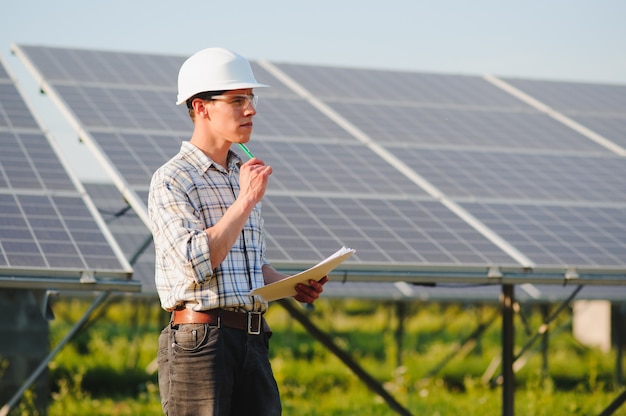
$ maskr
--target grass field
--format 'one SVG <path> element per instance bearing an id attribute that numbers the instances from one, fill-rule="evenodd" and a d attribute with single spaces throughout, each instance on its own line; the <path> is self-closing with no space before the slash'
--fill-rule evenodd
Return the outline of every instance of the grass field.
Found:
<path id="1" fill-rule="evenodd" d="M 496 415 L 502 412 L 502 388 L 488 381 L 499 375 L 497 364 L 501 354 L 500 315 L 497 305 L 474 305 L 423 303 L 402 304 L 366 301 L 321 299 L 309 317 L 386 389 L 404 408 L 416 415 Z M 123 298 L 108 302 L 49 365 L 51 393 L 48 415 L 161 415 L 154 362 L 157 336 L 169 317 L 154 300 Z M 281 392 L 285 415 L 391 415 L 396 414 L 383 399 L 371 391 L 342 362 L 311 336 L 279 304 L 272 304 L 267 316 L 274 332 L 271 343 L 272 363 Z M 515 415 L 598 415 L 623 391 L 615 382 L 615 355 L 582 346 L 571 336 L 571 310 L 565 310 L 550 328 L 549 351 L 544 361 L 539 344 L 532 346 L 516 376 Z M 55 346 L 90 305 L 85 299 L 60 299 L 53 304 L 56 318 L 51 324 L 51 345 Z M 516 319 L 516 346 L 523 345 L 543 322 L 538 308 L 523 308 L 524 320 Z M 32 394 L 28 393 L 10 415 L 33 415 Z M 482 328 L 481 335 L 462 347 L 461 343 Z M 626 408 L 620 408 L 614 415 L 626 415 Z M 405 311 L 401 320 L 399 310 Z"/>

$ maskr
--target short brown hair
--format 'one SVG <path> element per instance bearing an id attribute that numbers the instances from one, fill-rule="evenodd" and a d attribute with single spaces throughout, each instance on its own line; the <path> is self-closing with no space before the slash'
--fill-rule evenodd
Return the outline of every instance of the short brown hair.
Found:
<path id="1" fill-rule="evenodd" d="M 198 93 L 186 100 L 186 104 L 188 109 L 189 115 L 193 122 L 195 119 L 195 112 L 193 109 L 192 102 L 196 99 L 200 99 L 204 101 L 211 101 L 212 97 L 217 95 L 221 95 L 227 91 L 225 89 L 220 91 L 206 91 Z"/>

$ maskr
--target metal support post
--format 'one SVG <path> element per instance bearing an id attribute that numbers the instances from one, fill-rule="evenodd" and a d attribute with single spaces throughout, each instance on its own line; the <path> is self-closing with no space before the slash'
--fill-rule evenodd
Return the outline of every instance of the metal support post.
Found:
<path id="1" fill-rule="evenodd" d="M 506 284 L 502 286 L 502 373 L 503 377 L 502 400 L 502 416 L 514 416 L 514 373 L 513 369 L 514 341 L 514 310 L 513 306 L 514 300 L 514 285 Z"/>

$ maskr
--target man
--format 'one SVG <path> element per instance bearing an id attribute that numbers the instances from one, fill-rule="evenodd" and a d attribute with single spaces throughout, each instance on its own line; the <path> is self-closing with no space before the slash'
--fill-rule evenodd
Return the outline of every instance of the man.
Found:
<path id="1" fill-rule="evenodd" d="M 158 357 L 159 385 L 163 410 L 166 415 L 276 415 L 282 413 L 278 390 L 269 361 L 268 342 L 271 333 L 263 317 L 268 305 L 261 298 L 248 295 L 251 290 L 287 277 L 272 268 L 266 259 L 261 204 L 272 168 L 259 159 L 253 158 L 245 163 L 230 149 L 232 143 L 248 143 L 252 131 L 256 100 L 252 89 L 267 86 L 257 82 L 247 60 L 234 52 L 220 48 L 209 48 L 197 52 L 182 64 L 178 78 L 178 104 L 186 103 L 194 126 L 190 142 L 183 142 L 180 152 L 154 173 L 151 183 L 148 204 L 156 253 L 156 284 L 163 309 L 172 311 L 172 320 L 160 334 Z M 327 277 L 318 281 L 311 280 L 308 285 L 297 285 L 295 300 L 309 304 L 319 297 Z"/>

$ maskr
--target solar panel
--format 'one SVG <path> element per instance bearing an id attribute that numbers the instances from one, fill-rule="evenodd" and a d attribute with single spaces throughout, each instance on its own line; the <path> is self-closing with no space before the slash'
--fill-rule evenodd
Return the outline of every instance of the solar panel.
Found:
<path id="1" fill-rule="evenodd" d="M 419 148 L 388 147 L 394 154 L 408 165 L 413 167 L 430 182 L 447 195 L 453 198 L 464 198 L 514 200 L 577 201 L 626 203 L 626 158 L 615 156 L 584 155 L 579 153 L 568 154 L 564 152 L 544 154 L 505 151 L 493 152 L 471 150 L 435 150 Z"/>
<path id="2" fill-rule="evenodd" d="M 535 204 L 484 203 L 467 203 L 462 205 L 492 229 L 529 255 L 539 265 L 546 266 L 567 265 L 574 268 L 587 269 L 612 269 L 623 272 L 626 255 L 626 211 L 623 206 L 610 207 L 600 206 L 578 206 Z"/>
<path id="3" fill-rule="evenodd" d="M 327 118 L 308 103 L 300 98 L 284 97 L 261 97 L 258 109 L 258 114 L 255 118 L 255 130 L 254 134 L 263 137 L 267 136 L 279 138 L 292 142 L 313 138 L 343 140 L 353 141 L 354 139 L 349 133 L 335 123 L 329 123 Z"/>
<path id="4" fill-rule="evenodd" d="M 470 108 L 460 109 L 455 107 L 445 108 L 430 108 L 402 103 L 350 103 L 328 100 L 329 105 L 369 136 L 384 145 L 414 145 L 422 148 L 427 147 L 450 148 L 470 147 L 475 148 L 524 150 L 531 149 L 565 151 L 595 152 L 606 153 L 605 149 L 599 147 L 578 133 L 574 132 L 545 115 L 530 111 L 507 111 L 496 109 L 487 110 Z"/>
<path id="5" fill-rule="evenodd" d="M 437 193 L 459 203 L 464 209 L 531 260 L 537 268 L 563 266 L 624 269 L 623 243 L 626 239 L 619 225 L 610 231 L 602 229 L 604 220 L 618 224 L 625 207 L 623 195 L 626 189 L 625 158 L 617 156 L 579 132 L 538 110 L 525 107 L 521 100 L 516 104 L 499 99 L 500 95 L 494 93 L 476 94 L 486 87 L 476 79 L 441 75 L 403 74 L 397 78 L 405 84 L 404 88 L 388 77 L 398 74 L 381 71 L 339 69 L 296 65 L 276 65 L 295 81 L 320 96 L 322 100 L 356 126 L 372 141 L 379 144 L 433 186 Z M 515 227 L 523 212 L 532 211 L 531 205 L 519 201 L 531 201 L 555 216 L 538 216 L 527 219 L 524 225 L 544 225 L 541 218 L 549 218 L 560 223 L 561 227 L 525 240 L 524 228 Z M 623 96 L 617 86 L 599 108 L 612 114 L 621 112 Z M 328 84 L 332 78 L 350 86 L 351 92 L 318 86 Z M 579 240 L 568 238 L 582 223 L 589 235 Z M 580 212 L 579 220 L 558 219 L 558 213 Z M 559 240 L 555 247 L 542 242 L 549 240 L 551 233 Z M 455 93 L 443 85 L 444 81 L 455 81 Z M 596 91 L 590 97 L 599 102 L 603 92 Z M 442 95 L 437 98 L 430 88 L 436 88 Z M 462 200 L 479 201 L 470 205 Z M 590 92 L 584 87 L 581 96 Z M 585 206 L 572 206 L 573 201 Z M 396 94 L 402 90 L 404 99 Z M 407 88 L 412 92 L 407 99 Z M 382 94 L 390 89 L 396 92 Z"/>
<path id="6" fill-rule="evenodd" d="M 278 68 L 294 79 L 308 91 L 326 101 L 332 99 L 364 104 L 370 103 L 411 104 L 415 105 L 424 104 L 435 107 L 446 106 L 462 106 L 485 107 L 500 109 L 504 108 L 522 110 L 530 110 L 527 105 L 501 91 L 495 89 L 480 77 L 473 76 L 434 74 L 400 71 L 360 69 L 277 63 Z"/>
<path id="7" fill-rule="evenodd" d="M 506 82 L 534 97 L 541 102 L 589 128 L 626 149 L 626 85 L 614 85 L 552 81 L 512 79 L 506 78 Z"/>
<path id="8" fill-rule="evenodd" d="M 10 127 L 32 129 L 38 130 L 38 126 L 35 120 L 25 104 L 22 98 L 6 72 L 4 70 L 0 75 L 2 75 L 0 86 L 0 97 L 2 97 L 1 108 L 0 127 L 8 128 Z"/>
<path id="9" fill-rule="evenodd" d="M 56 82 L 109 84 L 123 84 L 139 86 L 150 86 L 175 85 L 176 77 L 183 59 L 179 57 L 151 54 L 133 54 L 108 51 L 104 52 L 80 49 L 45 47 L 31 47 L 28 54 L 35 60 L 47 74 L 47 79 Z"/>
<path id="10" fill-rule="evenodd" d="M 156 294 L 154 278 L 154 250 L 152 244 L 148 242 L 149 234 L 141 220 L 124 200 L 112 184 L 88 183 L 85 186 L 108 226 L 120 244 L 129 261 L 133 261 L 133 278 L 142 283 L 142 292 L 146 294 Z M 495 285 L 440 284 L 434 285 L 415 285 L 404 282 L 360 282 L 342 281 L 340 276 L 336 276 L 325 286 L 324 297 L 331 298 L 358 298 L 405 301 L 442 301 L 465 302 L 485 302 L 500 303 L 501 289 Z M 574 289 L 573 282 L 572 286 L 556 285 L 538 285 L 522 284 L 516 294 L 516 299 L 523 303 L 565 301 Z M 624 286 L 586 286 L 577 294 L 576 299 L 596 300 L 594 299 L 622 301 L 626 295 Z M 280 230 L 278 226 L 272 225 L 273 229 Z"/>
<path id="11" fill-rule="evenodd" d="M 612 282 L 616 275 L 626 278 L 624 261 L 616 260 L 623 250 L 621 229 L 603 230 L 602 221 L 618 221 L 625 206 L 624 158 L 481 77 L 341 68 L 252 62 L 258 80 L 274 88 L 258 90 L 261 99 L 250 149 L 275 168 L 264 203 L 270 261 L 286 270 L 314 263 L 344 245 L 357 249 L 343 271 L 366 280 L 400 275 L 415 280 L 441 279 L 496 282 L 509 277 L 515 281 L 563 279 L 573 266 L 596 274 L 588 281 L 597 283 L 608 269 L 607 280 Z M 15 49 L 47 89 L 87 133 L 114 168 L 122 182 L 145 194 L 152 171 L 177 152 L 180 144 L 190 134 L 191 125 L 185 110 L 174 106 L 176 74 L 171 72 L 186 58 L 26 46 Z M 544 235 L 535 230 L 530 237 L 514 227 L 521 213 L 532 207 L 540 207 L 561 225 L 543 234 L 556 236 L 557 247 L 543 242 Z M 147 70 L 147 63 L 163 69 L 172 76 L 167 80 L 160 74 L 142 82 L 134 78 Z M 584 223 L 589 235 L 579 241 L 570 239 L 570 231 Z M 577 224 L 556 214 L 576 212 L 588 219 Z M 545 226 L 540 216 L 524 217 L 525 224 L 537 228 Z M 136 102 L 153 102 L 148 112 Z M 572 259 L 582 250 L 590 253 Z M 495 222 L 490 211 L 499 213 Z"/>
<path id="12" fill-rule="evenodd" d="M 586 127 L 609 139 L 626 150 L 626 116 L 622 117 L 612 117 L 577 115 L 571 117 Z"/>
<path id="13" fill-rule="evenodd" d="M 269 186 L 270 192 L 275 191 L 319 193 L 386 195 L 427 196 L 424 191 L 416 187 L 414 183 L 407 178 L 399 174 L 395 168 L 380 158 L 368 148 L 359 144 L 342 141 L 332 142 L 315 139 L 305 142 L 294 142 L 287 140 L 257 140 L 249 145 L 254 154 L 272 164 L 273 172 Z"/>
<path id="14" fill-rule="evenodd" d="M 531 95 L 545 104 L 565 114 L 578 114 L 582 113 L 626 117 L 626 85 L 613 85 L 593 83 L 535 80 L 502 78 L 508 83 Z"/>
<path id="15" fill-rule="evenodd" d="M 164 105 L 171 96 L 171 91 L 153 91 L 126 87 L 108 86 L 93 86 L 59 85 L 58 89 L 60 94 L 77 117 L 82 120 L 86 127 L 97 129 L 106 129 L 114 126 L 119 129 L 134 131 L 152 131 L 156 132 L 169 131 L 186 131 L 191 123 L 188 116 L 182 108 Z M 150 105 L 141 105 L 141 103 L 150 103 Z"/>
<path id="16" fill-rule="evenodd" d="M 273 196 L 264 202 L 264 217 L 269 240 L 273 242 L 270 246 L 270 258 L 277 264 L 289 261 L 304 263 L 318 257 L 322 258 L 340 244 L 359 248 L 353 256 L 358 263 L 386 264 L 389 269 L 397 265 L 442 264 L 473 267 L 488 264 L 505 264 L 513 267 L 514 263 L 507 255 L 440 204 L 434 201 L 396 200 L 373 198 L 336 198 Z"/>
<path id="17" fill-rule="evenodd" d="M 4 62 L 0 60 L 0 175 L 0 280 L 0 287 L 10 282 L 11 288 L 21 283 L 28 288 L 27 280 L 31 278 L 48 278 L 50 287 L 63 283 L 58 278 L 78 280 L 88 274 L 93 274 L 97 283 L 107 283 L 102 279 L 129 279 L 132 270 L 91 204 L 90 200 L 79 187 L 65 166 L 53 144 L 42 131 L 5 67 Z M 136 290 L 136 285 L 128 284 L 128 290 Z M 84 289 L 92 290 L 94 285 L 85 285 Z"/>

